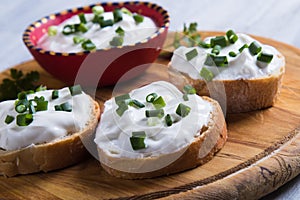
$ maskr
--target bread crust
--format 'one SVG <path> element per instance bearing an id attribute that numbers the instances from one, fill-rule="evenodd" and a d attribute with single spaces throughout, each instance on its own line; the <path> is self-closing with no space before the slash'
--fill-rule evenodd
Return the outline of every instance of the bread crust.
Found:
<path id="1" fill-rule="evenodd" d="M 202 97 L 207 101 L 208 101 L 212 104 L 213 108 L 209 122 L 207 127 L 202 127 L 200 133 L 190 145 L 184 153 L 175 161 L 169 165 L 161 169 L 155 171 L 143 173 L 132 173 L 120 171 L 112 168 L 108 166 L 101 162 L 102 167 L 111 175 L 121 178 L 128 179 L 136 179 L 151 178 L 164 175 L 168 175 L 194 168 L 207 162 L 212 159 L 215 154 L 223 147 L 227 139 L 227 132 L 226 123 L 221 109 L 218 103 L 214 100 L 208 97 Z M 204 155 L 200 154 L 204 151 Z M 103 156 L 103 154 L 100 155 Z"/>
<path id="2" fill-rule="evenodd" d="M 200 79 L 196 80 L 189 77 L 187 74 L 176 71 L 169 65 L 169 70 L 168 70 L 170 82 L 174 83 L 180 90 L 185 86 L 183 85 L 189 84 L 193 86 L 196 90 L 198 95 L 203 96 L 213 96 L 208 89 L 215 86 L 222 87 L 220 91 L 225 91 L 225 94 L 218 94 L 221 100 L 217 99 L 222 106 L 224 113 L 239 113 L 252 111 L 267 108 L 273 106 L 280 92 L 280 87 L 281 89 L 283 75 L 286 67 L 282 66 L 279 73 L 265 78 L 249 79 L 227 80 L 214 80 L 210 82 L 206 82 Z M 227 98 L 222 98 L 222 96 Z"/>
<path id="3" fill-rule="evenodd" d="M 42 171 L 45 172 L 62 168 L 72 165 L 84 159 L 88 154 L 88 153 L 81 141 L 81 137 L 84 137 L 93 133 L 98 123 L 100 115 L 100 108 L 98 103 L 91 98 L 91 100 L 93 103 L 93 107 L 90 120 L 85 128 L 81 131 L 67 136 L 62 139 L 47 143 L 36 145 L 32 145 L 28 147 L 19 150 L 9 151 L 0 150 L 0 174 L 9 177 L 14 176 L 20 174 L 28 174 Z"/>

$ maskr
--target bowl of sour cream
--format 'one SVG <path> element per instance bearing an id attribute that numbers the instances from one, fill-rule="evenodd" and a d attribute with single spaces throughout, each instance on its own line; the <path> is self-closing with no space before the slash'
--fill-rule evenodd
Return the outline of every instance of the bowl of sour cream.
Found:
<path id="1" fill-rule="evenodd" d="M 158 56 L 167 35 L 169 24 L 169 13 L 157 4 L 146 2 L 107 2 L 65 10 L 59 13 L 49 15 L 29 25 L 23 34 L 23 41 L 28 49 L 40 66 L 56 78 L 57 78 L 68 84 L 74 84 L 74 82 L 84 85 L 94 85 L 101 86 L 114 85 L 120 80 L 128 80 L 143 73 Z"/>

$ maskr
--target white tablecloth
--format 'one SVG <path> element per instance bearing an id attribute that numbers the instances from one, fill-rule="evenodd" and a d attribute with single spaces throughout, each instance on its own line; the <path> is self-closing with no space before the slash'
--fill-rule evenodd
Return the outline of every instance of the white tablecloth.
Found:
<path id="1" fill-rule="evenodd" d="M 236 30 L 236 32 L 242 32 L 271 38 L 300 48 L 300 0 L 224 0 L 151 0 L 162 6 L 169 11 L 171 18 L 171 23 L 170 30 L 182 30 L 183 23 L 198 22 L 198 28 L 201 30 L 225 31 L 230 28 Z M 95 3 L 102 1 L 88 0 L 53 0 L 49 1 L 33 0 L 1 0 L 0 5 L 0 44 L 1 48 L 0 59 L 0 71 L 9 67 L 31 59 L 32 58 L 22 41 L 22 34 L 26 27 L 32 22 L 52 13 L 58 12 L 64 9 Z M 299 176 L 275 192 L 264 198 L 266 199 L 300 199 L 300 178 Z"/>

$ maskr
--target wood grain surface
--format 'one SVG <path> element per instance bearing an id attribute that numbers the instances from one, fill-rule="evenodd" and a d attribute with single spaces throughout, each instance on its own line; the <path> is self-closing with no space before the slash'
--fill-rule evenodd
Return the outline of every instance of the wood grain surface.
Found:
<path id="1" fill-rule="evenodd" d="M 176 174 L 152 179 L 138 180 L 124 180 L 109 176 L 100 166 L 99 162 L 91 156 L 84 161 L 68 168 L 46 173 L 40 173 L 9 178 L 0 177 L 0 199 L 153 199 L 160 198 L 173 199 L 178 198 L 189 199 L 193 198 L 214 199 L 257 199 L 275 190 L 300 173 L 300 78 L 300 50 L 291 46 L 267 38 L 255 37 L 262 42 L 275 46 L 286 57 L 286 71 L 280 96 L 273 108 L 248 113 L 227 115 L 228 133 L 228 140 L 224 147 L 210 162 L 197 168 Z M 121 85 L 117 88 L 109 87 L 98 89 L 95 96 L 101 104 L 115 92 L 129 91 L 135 87 L 158 80 L 168 80 L 166 65 L 169 61 L 165 59 L 158 59 L 144 74 L 133 80 Z M 29 61 L 14 67 L 25 71 L 38 70 L 42 76 L 40 82 L 51 88 L 59 88 L 65 85 L 47 73 L 34 61 Z M 167 47 L 171 42 L 173 34 L 170 34 L 166 43 Z M 0 80 L 8 76 L 8 70 L 1 74 Z M 220 34 L 213 32 L 205 32 L 201 36 Z"/>

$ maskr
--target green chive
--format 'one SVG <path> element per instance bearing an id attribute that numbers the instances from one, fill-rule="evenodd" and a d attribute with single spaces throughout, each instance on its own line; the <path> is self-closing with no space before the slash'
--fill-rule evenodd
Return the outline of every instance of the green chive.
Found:
<path id="1" fill-rule="evenodd" d="M 202 67 L 201 71 L 200 72 L 200 76 L 206 80 L 206 81 L 210 81 L 214 78 L 214 74 L 208 69 L 206 67 Z"/>
<path id="2" fill-rule="evenodd" d="M 72 96 L 79 95 L 77 94 L 82 94 L 82 89 L 80 85 L 75 85 L 70 87 L 69 86 L 69 90 Z"/>
<path id="3" fill-rule="evenodd" d="M 116 110 L 117 114 L 121 117 L 124 113 L 127 109 L 128 111 L 128 106 L 126 102 L 124 101 L 119 101 L 119 105 L 118 103 L 119 106 Z"/>
<path id="4" fill-rule="evenodd" d="M 144 19 L 144 17 L 143 16 L 138 14 L 134 14 L 133 17 L 136 23 L 137 24 L 142 23 Z"/>
<path id="5" fill-rule="evenodd" d="M 59 96 L 59 91 L 57 90 L 53 90 L 52 93 L 52 99 L 57 99 Z"/>
<path id="6" fill-rule="evenodd" d="M 262 47 L 257 43 L 259 42 L 254 41 L 250 44 L 249 49 L 250 53 L 253 55 L 257 55 L 262 49 Z"/>
<path id="7" fill-rule="evenodd" d="M 158 109 L 162 108 L 166 106 L 166 104 L 162 96 L 159 96 L 159 97 L 155 99 L 152 103 L 156 109 Z"/>
<path id="8" fill-rule="evenodd" d="M 115 31 L 119 36 L 124 36 L 125 35 L 125 31 L 119 26 Z"/>
<path id="9" fill-rule="evenodd" d="M 83 33 L 87 32 L 88 30 L 88 29 L 85 24 L 81 23 L 77 26 L 77 30 Z"/>
<path id="10" fill-rule="evenodd" d="M 27 100 L 27 93 L 25 92 L 21 92 L 19 93 L 18 94 L 18 99 L 21 100 Z"/>
<path id="11" fill-rule="evenodd" d="M 222 47 L 219 45 L 215 45 L 212 50 L 211 53 L 216 54 L 214 55 L 218 55 L 220 52 Z"/>
<path id="12" fill-rule="evenodd" d="M 14 119 L 14 117 L 9 115 L 7 115 L 5 119 L 5 123 L 8 124 L 10 124 Z"/>
<path id="13" fill-rule="evenodd" d="M 184 92 L 188 94 L 196 94 L 196 89 L 191 85 L 185 85 L 183 88 Z"/>
<path id="14" fill-rule="evenodd" d="M 199 47 L 200 46 L 204 48 L 209 48 L 212 46 L 208 43 L 206 43 L 202 41 L 200 41 L 199 43 Z"/>
<path id="15" fill-rule="evenodd" d="M 225 36 L 218 36 L 214 38 L 211 38 L 210 43 L 210 44 L 212 48 L 216 45 L 220 45 L 221 47 L 225 47 L 227 46 L 227 42 Z"/>
<path id="16" fill-rule="evenodd" d="M 48 29 L 48 35 L 51 36 L 55 36 L 57 33 L 57 26 L 52 25 L 54 26 L 49 26 Z"/>
<path id="17" fill-rule="evenodd" d="M 132 16 L 132 12 L 126 8 L 124 7 L 120 9 L 122 10 L 121 11 L 125 14 L 130 15 L 128 16 Z"/>
<path id="18" fill-rule="evenodd" d="M 248 44 L 244 44 L 243 46 L 239 48 L 239 52 L 242 53 L 242 52 L 245 48 L 249 48 Z"/>
<path id="19" fill-rule="evenodd" d="M 69 102 L 65 102 L 65 103 L 60 104 L 60 106 L 63 111 L 70 112 L 72 111 L 72 106 Z"/>
<path id="20" fill-rule="evenodd" d="M 212 66 L 216 65 L 218 67 L 227 66 L 228 62 L 227 57 L 225 56 L 215 56 L 211 54 L 208 54 L 206 59 L 204 63 L 204 64 L 208 66 Z"/>
<path id="21" fill-rule="evenodd" d="M 133 149 L 133 150 L 137 150 L 146 148 L 146 145 L 144 141 L 146 137 L 146 133 L 143 131 L 140 131 L 136 132 L 132 132 L 132 136 L 130 138 L 130 142 Z"/>
<path id="22" fill-rule="evenodd" d="M 35 108 L 36 111 L 44 111 L 48 109 L 48 101 L 40 101 L 36 102 L 37 104 Z"/>
<path id="23" fill-rule="evenodd" d="M 76 36 L 73 37 L 73 42 L 74 44 L 78 44 L 84 42 L 86 39 L 82 37 Z"/>
<path id="24" fill-rule="evenodd" d="M 78 16 L 80 20 L 81 23 L 86 24 L 87 23 L 84 13 L 80 13 L 79 15 L 78 13 Z"/>
<path id="25" fill-rule="evenodd" d="M 17 122 L 16 122 L 18 126 L 28 126 L 31 122 L 32 124 L 33 119 L 33 115 L 31 114 L 20 114 L 18 115 L 17 116 Z"/>
<path id="26" fill-rule="evenodd" d="M 28 108 L 30 114 L 35 114 L 36 112 L 35 106 L 31 104 L 30 104 Z"/>
<path id="27" fill-rule="evenodd" d="M 164 115 L 164 110 L 162 109 L 157 109 L 155 110 L 147 110 L 146 109 L 145 114 L 147 118 L 150 117 L 155 117 L 162 118 Z"/>
<path id="28" fill-rule="evenodd" d="M 122 20 L 123 19 L 122 15 L 122 11 L 120 9 L 116 8 L 115 10 L 114 8 L 113 15 L 115 24 L 116 23 Z"/>
<path id="29" fill-rule="evenodd" d="M 151 103 L 159 96 L 155 93 L 150 93 L 152 94 L 148 94 L 146 97 L 146 101 L 149 103 Z"/>
<path id="30" fill-rule="evenodd" d="M 38 92 L 47 90 L 47 86 L 40 85 L 38 88 L 37 87 L 35 91 Z"/>
<path id="31" fill-rule="evenodd" d="M 190 61 L 191 60 L 198 55 L 198 53 L 196 49 L 194 49 L 190 51 L 185 54 L 187 61 Z"/>
<path id="32" fill-rule="evenodd" d="M 165 122 L 167 126 L 171 126 L 173 123 L 172 119 L 170 115 L 171 114 L 167 114 L 165 117 Z"/>
<path id="33" fill-rule="evenodd" d="M 120 95 L 115 97 L 115 101 L 117 105 L 122 104 L 120 103 L 127 101 L 125 100 L 131 99 L 129 94 L 128 93 L 126 94 Z"/>
<path id="34" fill-rule="evenodd" d="M 130 100 L 129 105 L 134 107 L 137 108 L 141 108 L 145 107 L 145 105 L 137 100 L 133 99 L 135 100 Z"/>
<path id="35" fill-rule="evenodd" d="M 190 112 L 191 108 L 190 107 L 185 105 L 181 103 L 180 103 L 177 108 L 176 110 L 176 114 L 182 117 L 186 117 Z"/>
<path id="36" fill-rule="evenodd" d="M 257 56 L 257 60 L 265 63 L 270 63 L 272 61 L 273 57 L 273 55 L 272 54 L 264 53 L 263 52 L 261 53 Z"/>
<path id="37" fill-rule="evenodd" d="M 101 21 L 100 22 L 101 29 L 102 28 L 109 26 L 112 26 L 114 23 L 114 21 L 110 19 Z"/>
<path id="38" fill-rule="evenodd" d="M 104 17 L 103 16 L 95 15 L 93 19 L 92 20 L 93 23 L 98 23 L 100 26 L 103 21 L 104 21 Z"/>
<path id="39" fill-rule="evenodd" d="M 229 42 L 233 44 L 238 40 L 238 37 L 233 30 L 228 30 L 226 33 L 226 35 L 228 39 Z"/>
<path id="40" fill-rule="evenodd" d="M 27 106 L 23 104 L 19 104 L 21 105 L 17 105 L 15 108 L 16 112 L 20 113 L 24 113 L 27 109 Z"/>
<path id="41" fill-rule="evenodd" d="M 55 111 L 63 111 L 60 105 L 55 105 L 55 107 L 54 105 Z"/>
<path id="42" fill-rule="evenodd" d="M 69 25 L 65 25 L 63 28 L 62 32 L 64 35 L 68 35 L 72 34 L 76 32 L 75 27 L 75 25 L 73 25 L 67 24 Z"/>
<path id="43" fill-rule="evenodd" d="M 236 57 L 237 55 L 235 52 L 231 51 L 229 53 L 230 58 L 231 57 Z"/>
<path id="44" fill-rule="evenodd" d="M 189 100 L 188 95 L 189 94 L 183 94 L 183 99 L 184 101 L 188 101 Z"/>
<path id="45" fill-rule="evenodd" d="M 112 46 L 122 46 L 124 40 L 123 37 L 117 36 L 115 37 L 113 37 L 113 38 L 110 42 L 109 44 Z"/>
<path id="46" fill-rule="evenodd" d="M 94 43 L 89 39 L 85 41 L 84 41 L 81 46 L 83 46 L 81 47 L 85 50 L 91 50 L 96 49 L 96 47 Z"/>
<path id="47" fill-rule="evenodd" d="M 92 8 L 92 12 L 96 15 L 100 15 L 104 13 L 104 8 L 101 6 L 95 6 Z"/>

